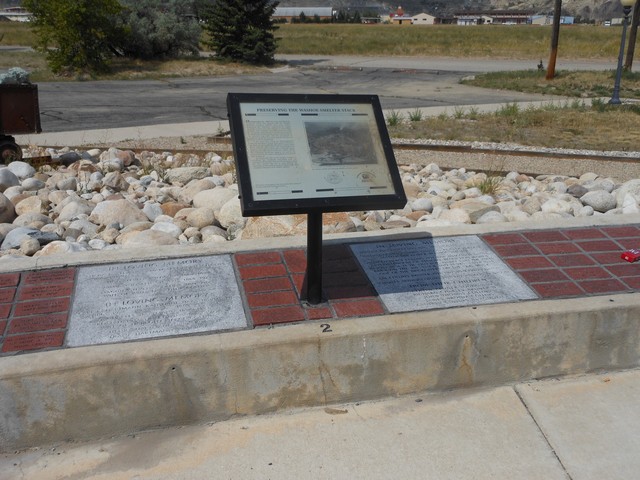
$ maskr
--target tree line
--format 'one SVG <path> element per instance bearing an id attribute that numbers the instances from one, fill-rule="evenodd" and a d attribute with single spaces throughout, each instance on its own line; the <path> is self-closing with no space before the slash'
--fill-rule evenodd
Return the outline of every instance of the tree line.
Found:
<path id="1" fill-rule="evenodd" d="M 276 45 L 272 15 L 278 3 L 271 0 L 23 0 L 23 6 L 33 14 L 32 26 L 37 38 L 36 48 L 44 53 L 53 73 L 72 73 L 76 72 L 103 73 L 109 70 L 113 57 L 124 57 L 136 59 L 159 59 L 199 54 L 203 32 L 207 33 L 205 45 L 211 49 L 217 57 L 255 64 L 273 64 Z"/>

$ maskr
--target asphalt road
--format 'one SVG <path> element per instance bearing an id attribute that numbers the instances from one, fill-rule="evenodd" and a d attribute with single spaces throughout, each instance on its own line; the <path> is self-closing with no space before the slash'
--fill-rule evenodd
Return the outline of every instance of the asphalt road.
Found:
<path id="1" fill-rule="evenodd" d="M 488 90 L 460 85 L 459 80 L 465 76 L 487 71 L 535 68 L 538 62 L 413 58 L 333 57 L 310 57 L 290 56 L 285 58 L 289 63 L 288 67 L 275 69 L 267 74 L 220 77 L 206 77 L 160 80 L 38 83 L 42 127 L 44 132 L 56 132 L 219 120 L 226 120 L 226 97 L 228 92 L 265 93 L 295 93 L 374 94 L 379 96 L 384 109 L 485 104 L 550 99 L 546 96 Z M 586 62 L 564 66 L 568 69 L 580 68 L 607 69 L 613 67 L 605 63 Z"/>

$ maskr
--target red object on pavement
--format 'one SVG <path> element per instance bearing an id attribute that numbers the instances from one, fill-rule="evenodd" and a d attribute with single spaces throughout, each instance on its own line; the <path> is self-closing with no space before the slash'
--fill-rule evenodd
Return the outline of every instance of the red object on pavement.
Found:
<path id="1" fill-rule="evenodd" d="M 631 249 L 622 253 L 621 258 L 631 263 L 635 262 L 640 260 L 640 249 Z"/>

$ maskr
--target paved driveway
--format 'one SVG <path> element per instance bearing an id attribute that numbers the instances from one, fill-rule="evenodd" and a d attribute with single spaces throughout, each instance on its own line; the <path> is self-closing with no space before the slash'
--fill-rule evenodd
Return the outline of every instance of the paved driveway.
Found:
<path id="1" fill-rule="evenodd" d="M 535 68 L 537 61 L 533 62 L 417 58 L 331 57 L 285 56 L 290 66 L 276 69 L 264 74 L 221 77 L 206 77 L 160 80 L 39 83 L 41 119 L 44 132 L 53 132 L 209 121 L 226 119 L 226 96 L 228 92 L 373 94 L 379 95 L 384 109 L 487 104 L 551 99 L 547 96 L 488 90 L 460 85 L 459 81 L 462 77 L 480 72 L 521 68 Z M 558 67 L 604 69 L 609 67 L 607 63 L 581 62 Z"/>

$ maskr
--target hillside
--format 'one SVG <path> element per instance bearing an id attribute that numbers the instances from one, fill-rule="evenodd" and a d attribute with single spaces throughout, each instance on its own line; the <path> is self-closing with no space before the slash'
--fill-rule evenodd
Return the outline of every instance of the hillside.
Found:
<path id="1" fill-rule="evenodd" d="M 285 7 L 302 6 L 331 7 L 338 8 L 357 7 L 361 8 L 366 6 L 379 7 L 384 7 L 386 11 L 394 11 L 401 4 L 407 14 L 414 14 L 424 12 L 434 15 L 447 16 L 461 10 L 484 10 L 499 9 L 532 11 L 536 13 L 552 13 L 554 8 L 555 0 L 530 0 L 526 1 L 512 0 L 397 0 L 398 4 L 371 0 L 280 0 L 280 6 Z M 583 19 L 599 21 L 622 16 L 622 8 L 617 0 L 563 0 L 563 14 L 579 17 Z"/>

